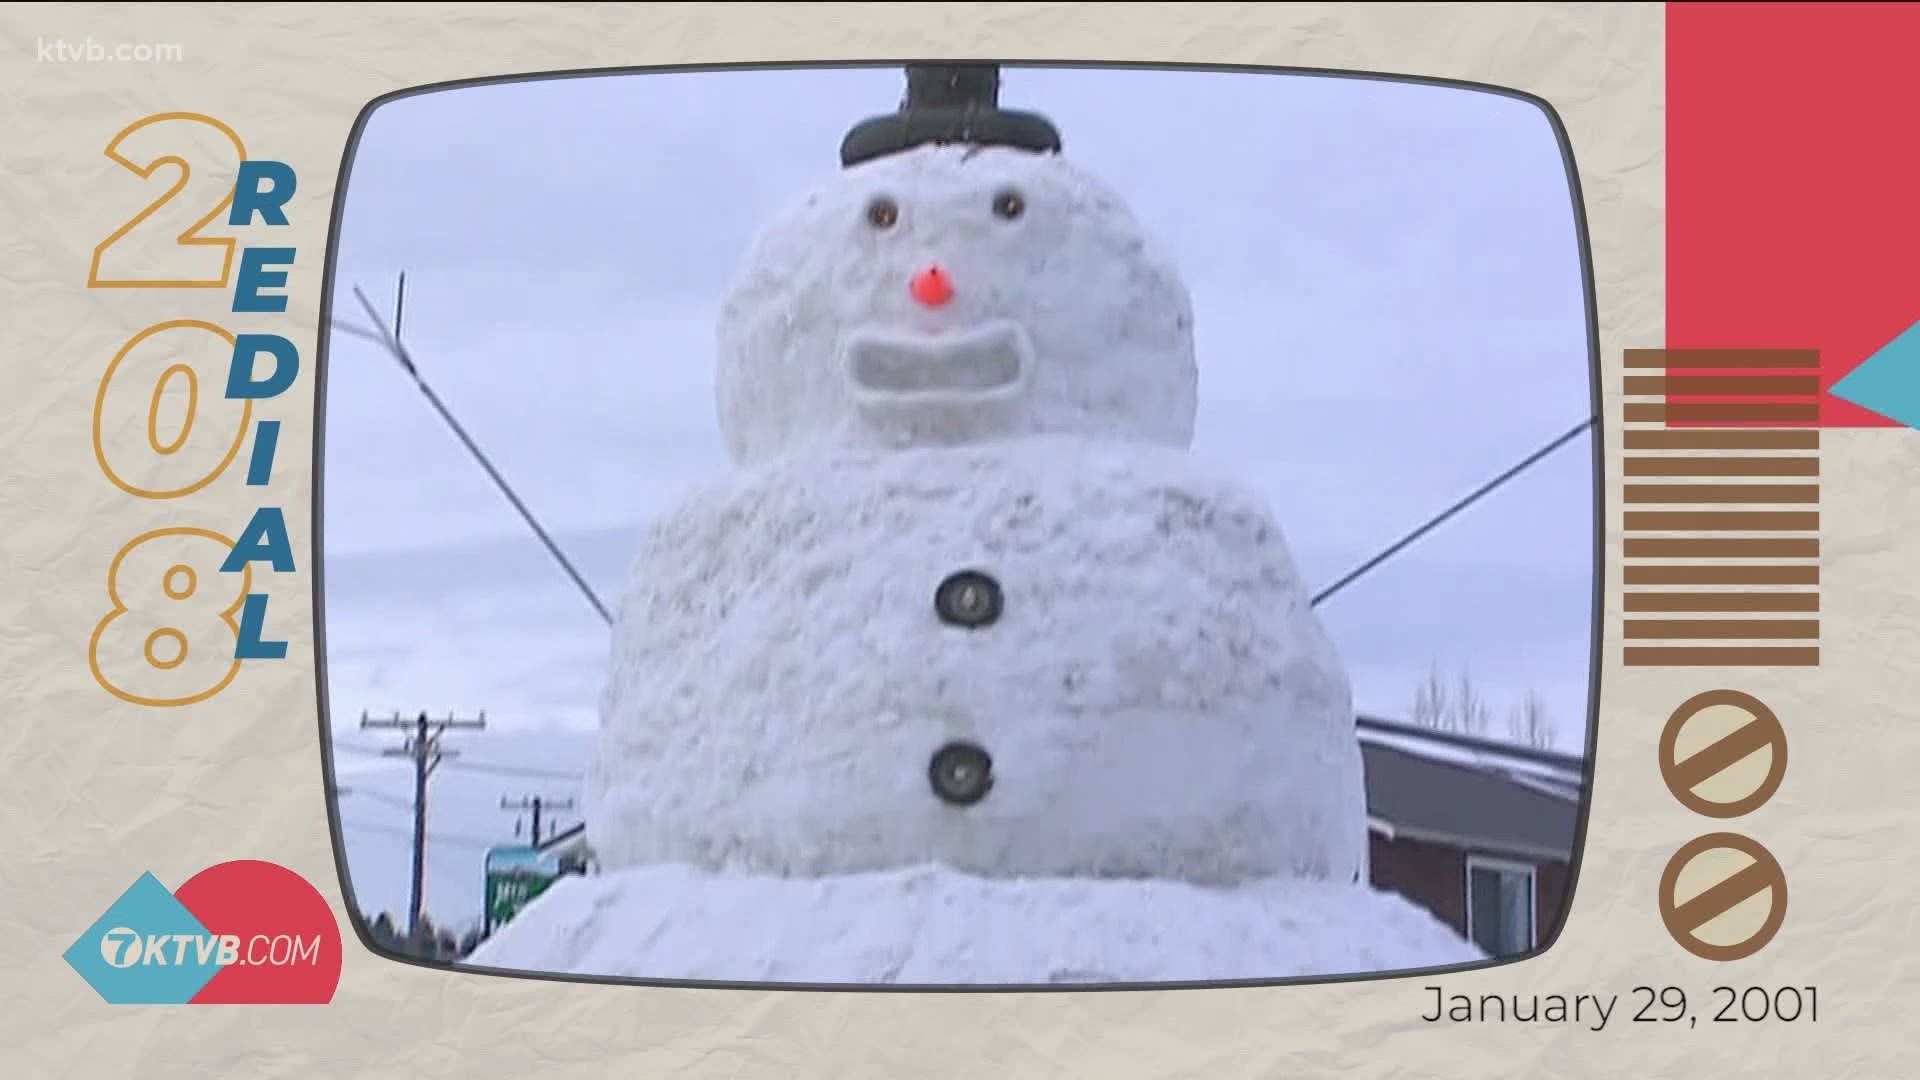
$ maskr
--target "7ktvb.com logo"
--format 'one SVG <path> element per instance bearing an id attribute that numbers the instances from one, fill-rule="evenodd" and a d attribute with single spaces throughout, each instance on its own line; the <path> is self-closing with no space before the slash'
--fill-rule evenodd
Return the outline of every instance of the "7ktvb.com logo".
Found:
<path id="1" fill-rule="evenodd" d="M 342 941 L 336 919 L 322 896 L 302 877 L 273 863 L 239 860 L 212 867 L 170 892 L 150 873 L 143 874 L 65 953 L 66 961 L 110 1004 L 325 1004 L 332 1000 L 342 969 Z"/>
<path id="2" fill-rule="evenodd" d="M 100 952 L 109 967 L 124 969 L 140 965 L 159 966 L 186 966 L 193 955 L 192 963 L 225 967 L 241 963 L 251 966 L 287 966 L 297 964 L 318 965 L 322 946 L 320 936 L 274 935 L 257 934 L 250 939 L 243 959 L 239 935 L 142 934 L 128 927 L 113 927 L 100 938 Z"/>

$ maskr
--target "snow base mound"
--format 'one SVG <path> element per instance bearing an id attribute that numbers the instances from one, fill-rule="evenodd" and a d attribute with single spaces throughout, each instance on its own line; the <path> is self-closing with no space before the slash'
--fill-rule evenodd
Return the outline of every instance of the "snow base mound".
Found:
<path id="1" fill-rule="evenodd" d="M 929 865 L 909 869 L 808 879 L 714 873 L 687 866 L 658 866 L 561 880 L 469 956 L 466 966 L 527 972 L 657 980 L 865 985 L 1036 985 L 1229 981 L 1355 975 L 1476 963 L 1488 957 L 1430 914 L 1395 894 L 1331 882 L 1274 878 L 1226 889 L 1170 881 L 1072 878 L 993 880 Z"/>

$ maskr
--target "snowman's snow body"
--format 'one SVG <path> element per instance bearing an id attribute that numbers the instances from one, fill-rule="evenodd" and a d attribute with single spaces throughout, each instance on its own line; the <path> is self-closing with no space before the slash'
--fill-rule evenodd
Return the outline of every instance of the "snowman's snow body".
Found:
<path id="1" fill-rule="evenodd" d="M 851 169 L 789 210 L 757 242 L 721 319 L 718 394 L 723 433 L 741 469 L 664 514 L 647 534 L 620 615 L 585 810 L 591 844 L 606 870 L 668 864 L 794 877 L 885 871 L 933 862 L 982 877 L 1135 877 L 1221 885 L 1277 875 L 1352 884 L 1366 873 L 1365 799 L 1347 677 L 1309 605 L 1279 527 L 1258 498 L 1188 458 L 1197 398 L 1191 308 L 1181 279 L 1111 192 L 1060 157 L 999 148 L 928 146 Z M 990 574 L 1004 592 L 1003 612 L 992 625 L 967 630 L 941 622 L 932 599 L 942 580 L 962 569 Z M 990 754 L 994 786 L 974 805 L 949 805 L 929 788 L 929 756 L 958 740 Z"/>

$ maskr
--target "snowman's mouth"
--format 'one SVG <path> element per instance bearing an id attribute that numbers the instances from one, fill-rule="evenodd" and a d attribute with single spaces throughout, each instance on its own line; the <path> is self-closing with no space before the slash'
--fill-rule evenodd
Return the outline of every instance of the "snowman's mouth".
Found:
<path id="1" fill-rule="evenodd" d="M 934 335 L 863 332 L 850 339 L 846 347 L 846 372 L 856 392 L 864 397 L 889 400 L 954 401 L 1003 396 L 1017 389 L 1030 367 L 1031 350 L 1024 333 L 1015 324 L 999 322 L 961 333 Z"/>

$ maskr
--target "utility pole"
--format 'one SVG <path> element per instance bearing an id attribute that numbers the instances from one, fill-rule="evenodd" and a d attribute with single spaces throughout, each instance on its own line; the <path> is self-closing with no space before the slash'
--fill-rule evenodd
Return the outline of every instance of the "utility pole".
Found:
<path id="1" fill-rule="evenodd" d="M 531 815 L 531 846 L 537 849 L 543 838 L 541 828 L 544 810 L 571 810 L 574 804 L 572 799 L 556 800 L 535 795 L 524 796 L 517 802 L 511 802 L 503 795 L 501 802 L 502 810 L 529 811 Z M 516 821 L 516 835 L 518 835 L 518 821 Z"/>
<path id="2" fill-rule="evenodd" d="M 476 719 L 460 719 L 450 715 L 442 720 L 431 720 L 424 710 L 413 720 L 403 719 L 396 711 L 391 718 L 371 718 L 364 710 L 360 725 L 363 730 L 374 729 L 401 730 L 409 732 L 403 745 L 383 751 L 383 756 L 411 758 L 414 773 L 412 873 L 408 921 L 408 938 L 417 939 L 423 908 L 423 889 L 426 836 L 427 781 L 441 760 L 458 754 L 457 750 L 443 749 L 440 744 L 443 734 L 450 729 L 471 730 L 485 729 L 486 722 L 484 710 Z"/>

